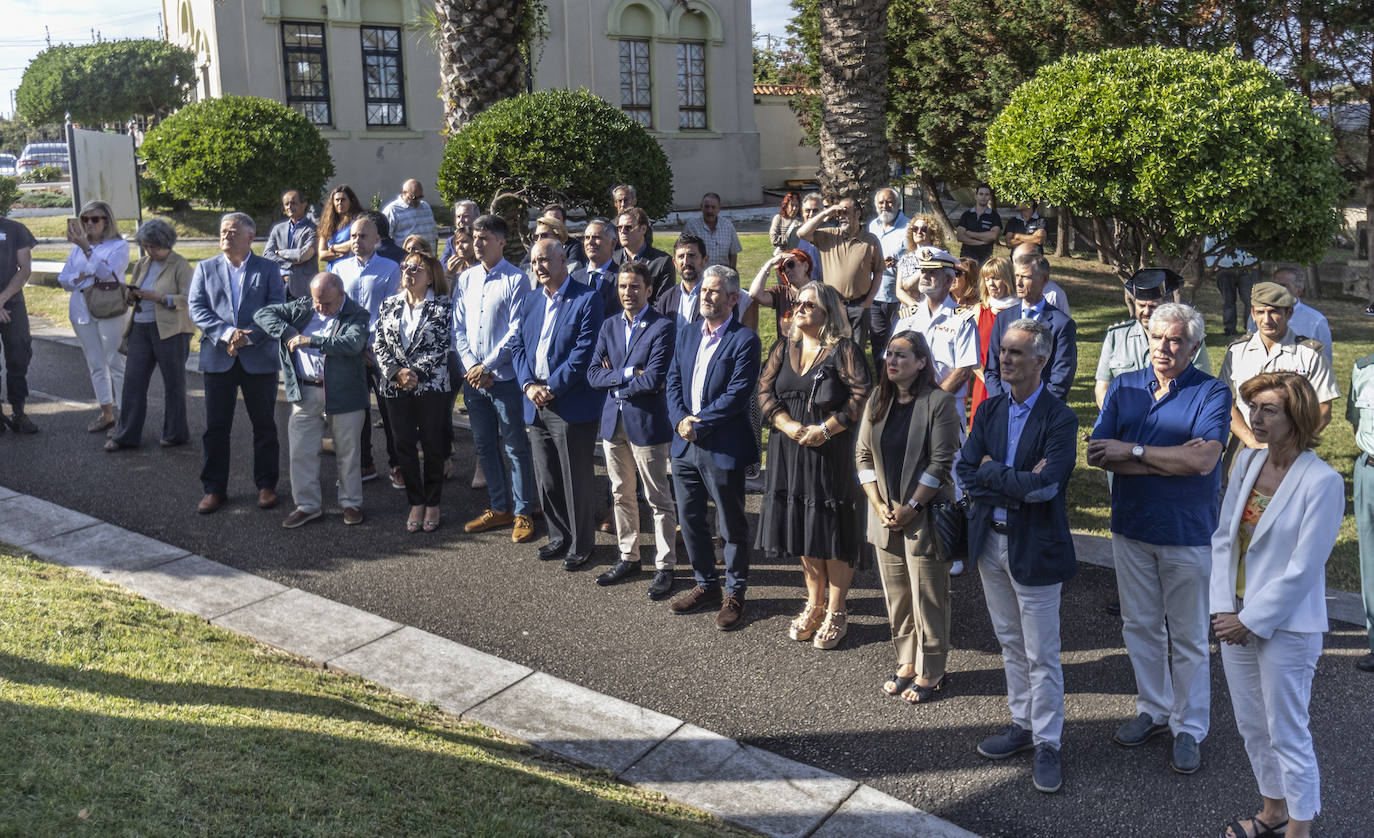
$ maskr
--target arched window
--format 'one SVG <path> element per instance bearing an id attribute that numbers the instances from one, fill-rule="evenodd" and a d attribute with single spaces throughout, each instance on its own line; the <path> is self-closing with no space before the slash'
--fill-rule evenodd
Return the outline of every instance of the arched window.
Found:
<path id="1" fill-rule="evenodd" d="M 652 40 L 667 33 L 667 18 L 656 0 L 619 0 L 612 4 L 608 12 L 608 35 L 618 41 L 620 108 L 635 121 L 647 128 L 653 128 L 653 103 Z"/>

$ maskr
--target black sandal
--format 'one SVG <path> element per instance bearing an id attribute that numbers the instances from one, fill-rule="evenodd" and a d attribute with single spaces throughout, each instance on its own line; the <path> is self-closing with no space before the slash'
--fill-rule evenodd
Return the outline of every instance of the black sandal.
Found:
<path id="1" fill-rule="evenodd" d="M 1271 825 L 1256 817 L 1242 819 L 1238 817 L 1227 824 L 1221 832 L 1219 838 L 1246 838 L 1250 835 L 1242 825 L 1242 820 L 1248 820 L 1257 828 L 1253 838 L 1281 838 L 1286 834 L 1287 820 L 1277 824 Z"/>
<path id="2" fill-rule="evenodd" d="M 884 682 L 881 688 L 882 692 L 890 697 L 900 697 L 903 692 L 915 681 L 916 675 L 904 677 L 898 675 L 894 672 L 892 676 Z M 893 683 L 893 689 L 888 691 L 887 684 Z"/>
<path id="3" fill-rule="evenodd" d="M 912 705 L 934 701 L 937 693 L 941 691 L 946 685 L 948 677 L 946 672 L 934 685 L 924 686 L 913 683 L 908 689 L 914 696 L 909 698 L 905 695 L 901 696 L 902 700 Z"/>

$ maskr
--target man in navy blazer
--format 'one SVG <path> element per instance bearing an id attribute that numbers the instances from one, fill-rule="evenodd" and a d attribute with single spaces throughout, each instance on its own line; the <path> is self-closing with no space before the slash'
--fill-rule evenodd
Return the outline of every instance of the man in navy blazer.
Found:
<path id="1" fill-rule="evenodd" d="M 617 239 L 613 224 L 604 218 L 594 218 L 586 223 L 583 234 L 584 255 L 587 263 L 583 266 L 578 266 L 571 272 L 575 280 L 589 286 L 600 296 L 604 312 L 617 312 L 620 307 L 617 286 L 618 264 L 614 258 Z"/>
<path id="2" fill-rule="evenodd" d="M 605 394 L 588 383 L 587 372 L 603 320 L 602 299 L 589 287 L 568 277 L 565 251 L 555 238 L 537 241 L 531 254 L 531 271 L 541 288 L 523 297 L 519 329 L 510 344 L 518 382 L 526 398 L 524 413 L 530 441 L 534 471 L 550 532 L 548 543 L 538 550 L 541 560 L 562 559 L 564 570 L 574 570 L 589 561 L 595 544 L 593 473 L 593 448 Z"/>
<path id="3" fill-rule="evenodd" d="M 1059 607 L 1061 586 L 1077 569 L 1065 504 L 1065 490 L 1076 460 L 1077 417 L 1071 409 L 1050 394 L 1040 375 L 1051 355 L 1052 338 L 1049 326 L 1029 318 L 1012 321 L 1002 339 L 1000 361 L 1007 393 L 990 398 L 979 409 L 954 468 L 970 499 L 969 559 L 978 565 L 990 617 L 1002 648 L 1012 723 L 977 746 L 979 754 L 997 760 L 1034 748 L 1033 783 L 1038 790 L 1052 794 L 1063 784 L 1059 753 L 1063 724 L 1063 680 L 1060 660 Z"/>
<path id="4" fill-rule="evenodd" d="M 1075 375 L 1077 363 L 1076 324 L 1069 316 L 1045 300 L 1044 290 L 1049 279 L 1050 265 L 1043 255 L 1028 252 L 1017 256 L 1014 261 L 1015 291 L 1021 302 L 1019 306 L 1011 306 L 997 315 L 992 330 L 985 369 L 985 382 L 989 397 L 1006 394 L 1008 387 L 1003 383 L 999 354 L 1003 335 L 1014 321 L 1026 318 L 1036 320 L 1048 328 L 1051 342 L 1050 357 L 1041 374 L 1041 379 L 1050 393 L 1061 401 L 1065 401 Z"/>
<path id="5" fill-rule="evenodd" d="M 745 514 L 745 468 L 759 459 L 757 433 L 748 416 L 759 376 L 762 346 L 757 335 L 733 317 L 740 293 L 738 273 L 722 264 L 708 267 L 700 284 L 700 324 L 689 324 L 680 331 L 668 377 L 668 410 L 675 427 L 672 473 L 684 543 L 695 574 L 696 586 L 671 600 L 670 611 L 683 615 L 719 603 L 716 628 L 729 631 L 742 625 L 750 555 L 748 524 Z M 717 507 L 719 531 L 724 541 L 726 575 L 724 596 L 716 567 L 714 542 L 706 521 L 708 500 Z"/>
<path id="6" fill-rule="evenodd" d="M 676 337 L 675 323 L 650 307 L 647 300 L 652 292 L 652 272 L 646 263 L 634 261 L 621 265 L 617 281 L 622 312 L 605 318 L 588 371 L 589 384 L 608 393 L 602 412 L 600 431 L 610 487 L 620 558 L 612 568 L 596 578 L 599 585 L 607 586 L 637 575 L 641 569 L 638 549 L 639 513 L 636 497 L 636 474 L 643 480 L 654 523 L 656 573 L 648 591 L 650 599 L 659 600 L 671 593 L 676 556 L 676 512 L 668 477 L 669 449 L 674 432 L 667 408 L 666 381 Z"/>
<path id="7" fill-rule="evenodd" d="M 237 395 L 240 391 L 254 432 L 254 482 L 258 490 L 258 506 L 268 510 L 277 504 L 276 486 L 279 475 L 279 447 L 274 412 L 279 364 L 279 345 L 253 318 L 262 306 L 284 302 L 285 292 L 278 265 L 251 252 L 255 228 L 252 218 L 240 212 L 223 215 L 220 226 L 220 255 L 197 263 L 187 297 L 191 319 L 202 331 L 199 366 L 204 376 L 204 399 L 207 416 L 201 477 L 204 493 L 197 510 L 204 515 L 218 510 L 227 499 L 230 453 L 230 435 Z"/>

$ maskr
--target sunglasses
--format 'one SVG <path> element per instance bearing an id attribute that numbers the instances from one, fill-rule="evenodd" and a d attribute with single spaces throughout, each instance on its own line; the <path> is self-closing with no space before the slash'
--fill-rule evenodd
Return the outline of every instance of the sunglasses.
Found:
<path id="1" fill-rule="evenodd" d="M 817 303 L 811 300 L 804 300 L 797 303 L 795 307 L 798 312 L 805 313 L 816 309 L 819 307 Z"/>
<path id="2" fill-rule="evenodd" d="M 784 270 L 791 270 L 796 267 L 800 264 L 794 259 L 789 259 L 780 264 L 780 268 Z"/>
<path id="3" fill-rule="evenodd" d="M 930 231 L 930 227 L 923 225 L 913 225 L 908 228 L 913 232 L 922 233 Z"/>
<path id="4" fill-rule="evenodd" d="M 80 220 L 84 223 L 88 224 L 101 223 L 105 222 L 106 218 L 104 215 L 97 215 L 95 216 L 81 216 Z"/>
<path id="5" fill-rule="evenodd" d="M 965 268 L 960 267 L 954 269 L 956 276 L 964 276 L 967 272 Z"/>
<path id="6" fill-rule="evenodd" d="M 632 230 L 637 228 L 638 224 L 631 224 L 627 225 L 618 225 L 615 229 L 619 231 L 627 231 Z"/>
<path id="7" fill-rule="evenodd" d="M 403 266 L 402 270 L 406 273 L 417 273 L 424 269 L 424 265 L 417 263 L 408 263 Z"/>

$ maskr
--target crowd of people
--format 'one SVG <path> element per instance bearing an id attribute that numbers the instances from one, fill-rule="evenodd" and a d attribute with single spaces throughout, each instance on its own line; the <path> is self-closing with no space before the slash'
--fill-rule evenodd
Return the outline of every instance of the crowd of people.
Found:
<path id="1" fill-rule="evenodd" d="M 847 636 L 847 595 L 857 567 L 877 564 L 896 658 L 879 690 L 915 706 L 950 695 L 950 576 L 976 568 L 1005 666 L 1010 722 L 976 746 L 990 760 L 1030 751 L 1033 786 L 1049 794 L 1061 788 L 1064 687 L 1060 661 L 1060 589 L 1077 569 L 1065 493 L 1078 457 L 1079 420 L 1065 402 L 1078 377 L 1078 329 L 1044 252 L 1045 222 L 1028 201 L 1004 224 L 985 185 L 956 225 L 957 258 L 933 215 L 904 216 L 894 189 L 878 190 L 867 225 L 860 202 L 788 193 L 768 232 L 775 251 L 745 289 L 736 270 L 741 240 L 713 192 L 667 251 L 654 247 L 652 225 L 629 184 L 615 187 L 616 218 L 593 218 L 573 237 L 563 206 L 541 207 L 525 262 L 506 260 L 515 234 L 504 219 L 459 201 L 452 235 L 442 242 L 420 183 L 410 179 L 380 213 L 365 210 L 347 184 L 331 189 L 317 224 L 299 191 L 288 190 L 261 257 L 253 252 L 255 220 L 235 212 L 220 220 L 220 254 L 191 266 L 175 250 L 175 230 L 154 218 L 133 233 L 143 254 L 126 284 L 129 249 L 107 204 L 93 200 L 67 226 L 72 249 L 60 277 L 100 411 L 88 426 L 112 452 L 141 445 L 153 368 L 165 385 L 162 446 L 188 443 L 185 371 L 191 335 L 199 328 L 205 411 L 199 513 L 213 514 L 230 499 L 230 432 L 240 396 L 253 431 L 252 479 L 259 508 L 276 507 L 280 450 L 274 411 L 279 381 L 291 406 L 286 435 L 293 507 L 281 525 L 292 530 L 324 516 L 319 450 L 330 444 L 338 462 L 337 500 L 345 526 L 363 522 L 363 483 L 383 475 L 407 496 L 406 533 L 432 533 L 443 524 L 442 483 L 452 475 L 454 401 L 463 396 L 485 507 L 462 525 L 467 534 L 509 528 L 514 543 L 534 542 L 540 515 L 548 532 L 536 555 L 571 572 L 593 562 L 598 528 L 615 535 L 616 554 L 595 583 L 621 585 L 641 575 L 639 497 L 652 517 L 653 569 L 646 595 L 677 615 L 713 610 L 719 630 L 744 627 L 751 554 L 798 563 L 805 600 L 787 636 L 828 651 Z M 1235 717 L 1264 803 L 1258 814 L 1226 826 L 1228 836 L 1306 835 L 1321 803 L 1306 706 L 1326 624 L 1324 569 L 1344 511 L 1343 479 L 1312 452 L 1337 397 L 1328 326 L 1301 298 L 1304 272 L 1286 266 L 1243 290 L 1253 329 L 1233 340 L 1212 377 L 1201 313 L 1178 301 L 1182 277 L 1165 267 L 1139 270 L 1124 287 L 1130 318 L 1108 330 L 1094 378 L 1099 415 L 1088 434 L 1087 465 L 1107 471 L 1121 629 L 1136 681 L 1136 712 L 1112 737 L 1127 748 L 1170 734 L 1172 771 L 1196 772 L 1210 721 L 1209 632 L 1219 640 Z M 11 413 L 0 428 L 36 432 L 24 410 L 29 342 L 22 295 L 34 240 L 20 224 L 0 219 L 0 329 Z M 1368 612 L 1374 617 L 1374 354 L 1357 362 L 1346 413 L 1361 449 L 1354 484 Z M 760 516 L 752 533 L 745 511 L 745 476 L 761 462 L 760 428 L 770 428 Z M 754 326 L 762 308 L 772 309 L 778 340 L 764 348 Z M 373 398 L 385 438 L 386 470 L 372 461 Z M 673 596 L 679 551 L 692 567 L 693 585 Z M 599 491 L 592 457 L 602 447 L 610 491 Z M 1374 672 L 1374 652 L 1357 665 Z"/>

